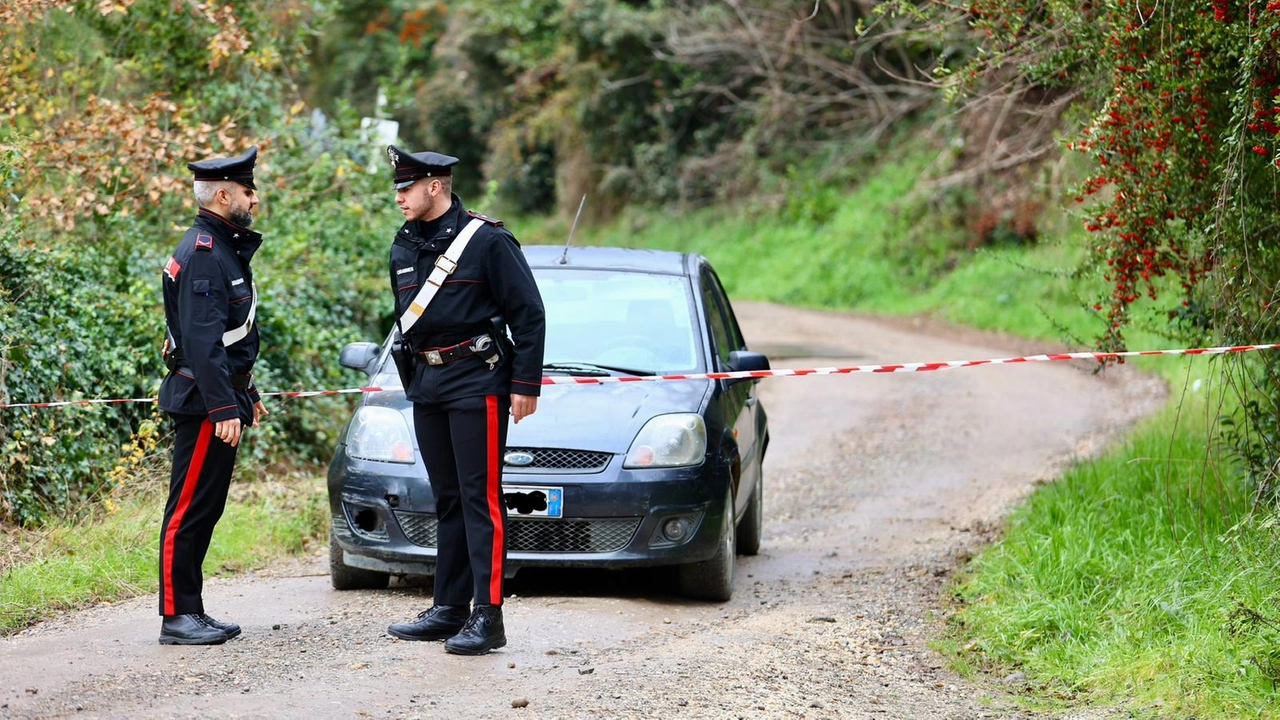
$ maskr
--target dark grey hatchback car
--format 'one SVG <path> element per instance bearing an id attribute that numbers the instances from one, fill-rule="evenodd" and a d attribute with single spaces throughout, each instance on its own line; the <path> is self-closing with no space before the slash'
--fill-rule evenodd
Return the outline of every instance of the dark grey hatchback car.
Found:
<path id="1" fill-rule="evenodd" d="M 769 440 L 766 414 L 755 393 L 758 380 L 701 380 L 545 385 L 536 413 L 510 428 L 503 469 L 507 522 L 508 574 L 522 567 L 601 567 L 673 566 L 674 591 L 690 597 L 722 601 L 731 598 L 736 554 L 756 555 L 762 535 L 762 463 Z M 767 357 L 748 350 L 723 287 L 706 259 L 696 254 L 616 248 L 530 246 L 524 249 L 546 306 L 547 334 L 544 375 L 590 377 L 661 375 L 769 369 Z M 389 389 L 365 395 L 341 434 L 327 477 L 332 520 L 330 570 L 335 589 L 387 587 L 390 575 L 433 575 L 436 546 L 435 502 L 411 428 L 412 416 L 385 343 L 352 343 L 341 350 L 341 365 L 368 373 L 370 385 Z"/>

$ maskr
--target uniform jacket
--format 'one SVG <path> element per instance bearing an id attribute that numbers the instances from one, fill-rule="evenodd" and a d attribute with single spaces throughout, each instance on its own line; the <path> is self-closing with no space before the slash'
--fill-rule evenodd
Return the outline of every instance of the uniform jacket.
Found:
<path id="1" fill-rule="evenodd" d="M 256 387 L 232 388 L 232 375 L 249 375 L 259 352 L 259 336 L 256 322 L 246 337 L 224 348 L 222 333 L 244 325 L 253 302 L 253 282 L 250 261 L 263 240 L 260 234 L 234 224 L 206 209 L 201 209 L 192 227 L 184 235 L 164 269 L 162 283 L 167 328 L 172 343 L 182 351 L 182 361 L 163 381 L 160 392 L 160 408 L 173 414 L 206 415 L 212 423 L 239 417 L 244 423 L 252 423 L 254 404 L 260 399 Z"/>
<path id="2" fill-rule="evenodd" d="M 433 221 L 408 221 L 398 230 L 390 252 L 390 279 L 395 298 L 395 314 L 397 319 L 413 300 L 434 267 L 434 263 L 475 216 L 484 221 L 460 257 L 456 270 L 448 276 L 425 311 L 406 334 L 415 352 L 452 346 L 490 330 L 490 317 L 501 316 L 508 326 L 515 349 L 493 370 L 478 356 L 466 357 L 443 365 L 431 366 L 419 360 L 406 393 L 409 401 L 431 403 L 475 396 L 509 394 L 540 395 L 545 338 L 544 307 L 533 276 L 514 236 L 497 221 L 467 211 L 455 194 L 449 211 Z"/>

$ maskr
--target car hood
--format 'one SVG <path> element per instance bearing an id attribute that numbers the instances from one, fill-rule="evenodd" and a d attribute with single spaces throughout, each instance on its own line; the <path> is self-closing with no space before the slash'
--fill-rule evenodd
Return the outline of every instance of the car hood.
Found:
<path id="1" fill-rule="evenodd" d="M 700 413 L 715 381 L 706 380 L 646 381 L 642 382 L 544 386 L 535 414 L 509 426 L 507 447 L 561 448 L 613 453 L 625 453 L 638 432 L 649 419 L 656 415 L 683 412 Z M 403 391 L 397 387 L 392 390 L 365 395 L 364 405 L 387 406 L 400 410 L 410 428 L 413 423 L 412 404 L 406 400 Z M 387 384 L 396 385 L 395 379 L 387 378 Z"/>
<path id="2" fill-rule="evenodd" d="M 713 384 L 708 380 L 652 381 L 590 385 L 553 385 L 544 387 L 535 414 L 510 425 L 507 446 L 537 448 L 545 447 L 578 449 L 619 454 L 627 452 L 637 433 L 650 418 L 657 415 L 682 412 L 699 413 Z"/>

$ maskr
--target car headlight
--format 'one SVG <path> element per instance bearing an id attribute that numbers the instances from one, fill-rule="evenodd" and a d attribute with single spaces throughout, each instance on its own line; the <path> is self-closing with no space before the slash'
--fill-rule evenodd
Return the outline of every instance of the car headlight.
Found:
<path id="1" fill-rule="evenodd" d="M 414 462 L 413 438 L 408 424 L 401 413 L 395 409 L 379 406 L 366 406 L 358 409 L 353 417 L 347 437 L 347 454 L 351 457 L 375 461 L 409 464 Z"/>
<path id="2" fill-rule="evenodd" d="M 697 465 L 703 462 L 706 454 L 706 431 L 703 419 L 698 414 L 669 414 L 655 417 L 648 421 L 635 438 L 624 462 L 624 468 L 654 468 L 688 466 Z"/>

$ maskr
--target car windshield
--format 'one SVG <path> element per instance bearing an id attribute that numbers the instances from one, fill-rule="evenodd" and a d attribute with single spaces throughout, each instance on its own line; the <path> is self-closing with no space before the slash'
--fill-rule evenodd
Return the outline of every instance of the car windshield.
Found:
<path id="1" fill-rule="evenodd" d="M 648 374 L 687 372 L 699 369 L 699 347 L 694 330 L 691 290 L 683 276 L 565 268 L 534 268 L 534 273 L 546 309 L 547 331 L 544 362 L 548 365 L 584 363 L 612 368 L 624 368 Z"/>

